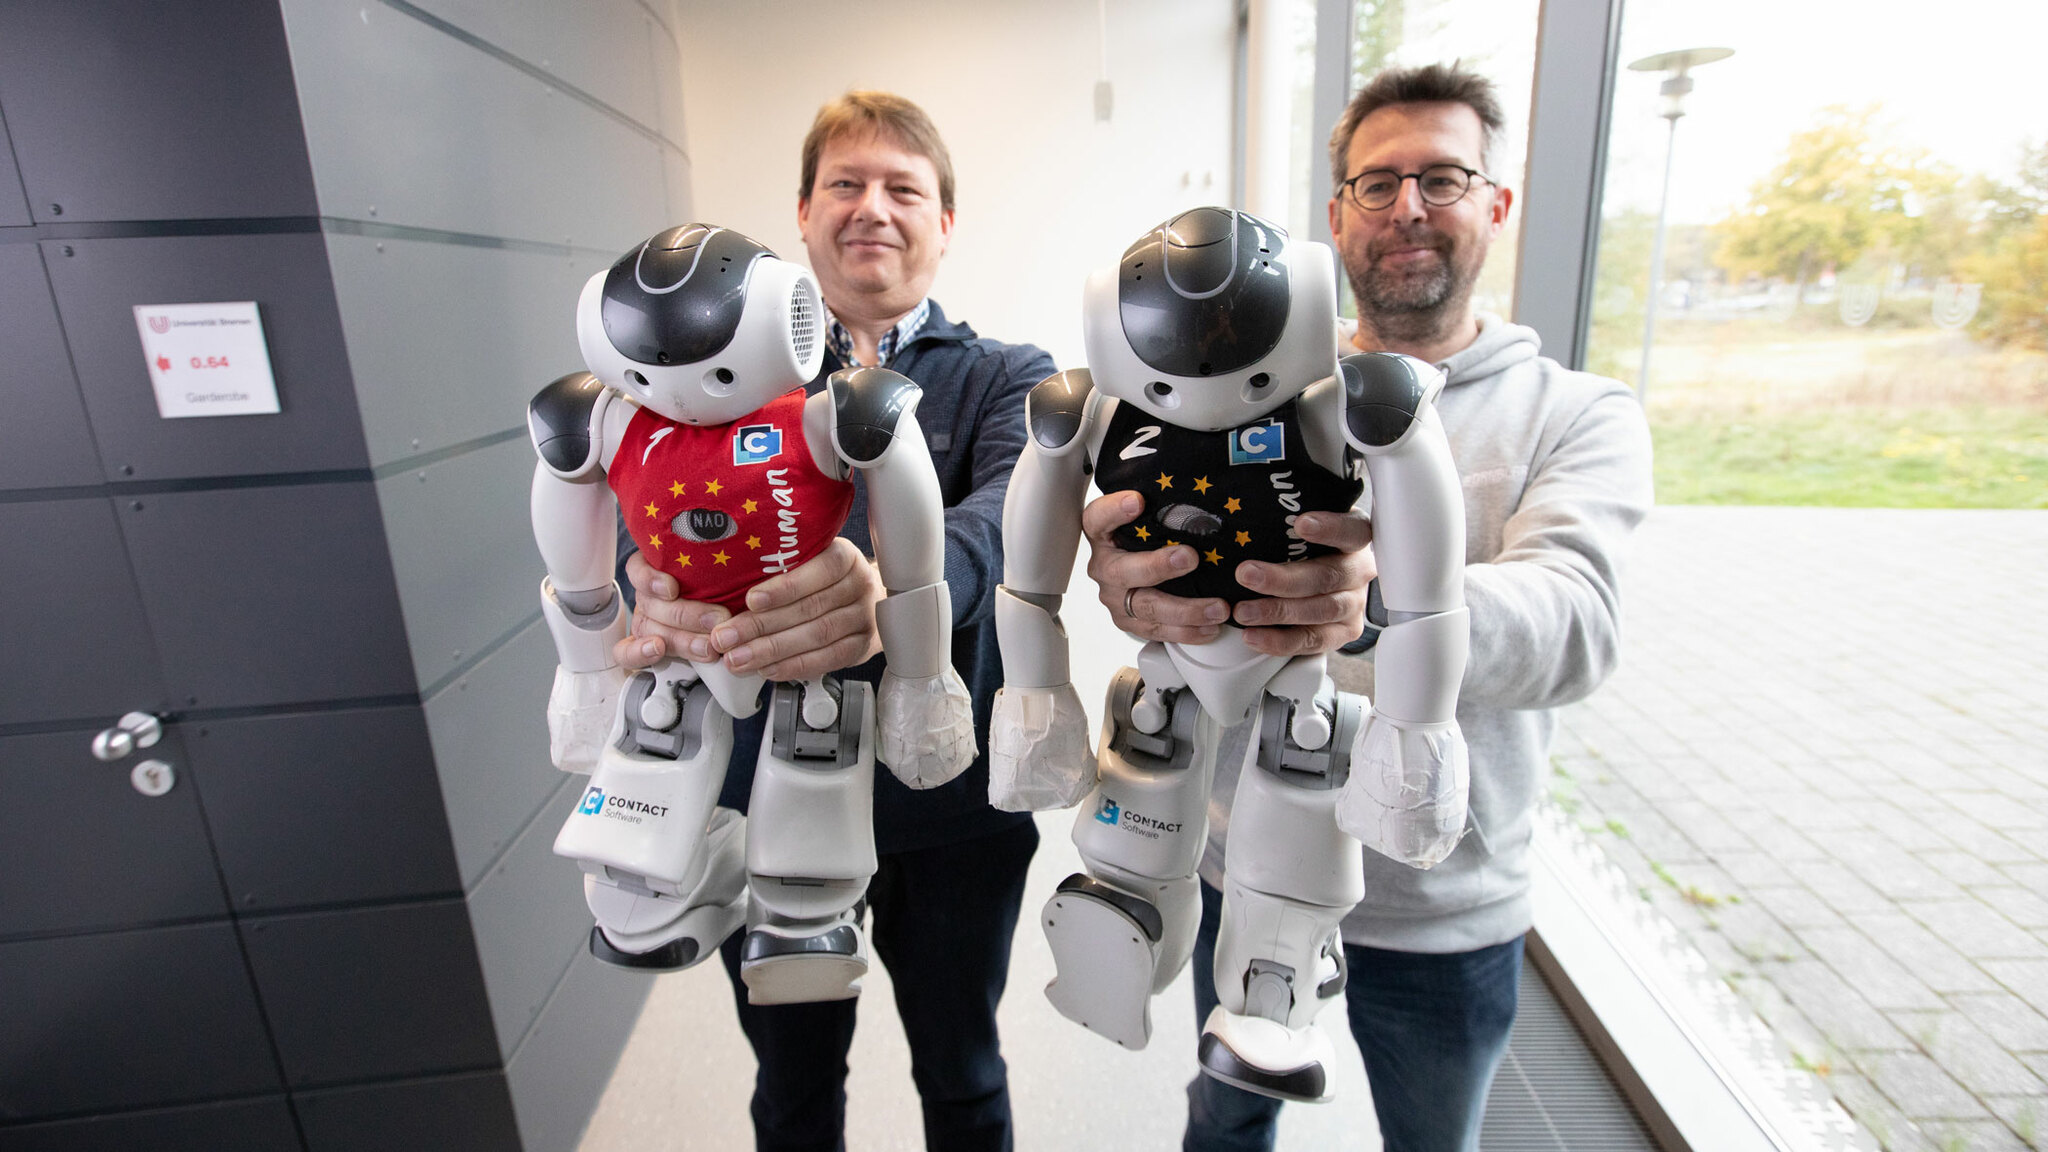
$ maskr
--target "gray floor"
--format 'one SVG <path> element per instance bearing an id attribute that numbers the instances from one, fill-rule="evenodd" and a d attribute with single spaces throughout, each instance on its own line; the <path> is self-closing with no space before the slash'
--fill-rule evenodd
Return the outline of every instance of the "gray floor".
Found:
<path id="1" fill-rule="evenodd" d="M 1660 508 L 1644 527 L 1626 583 L 1626 664 L 1598 695 L 1569 711 L 1556 748 L 1553 792 L 1686 938 L 1787 1042 L 1786 1059 L 1819 1071 L 1845 1107 L 1889 1149 L 1985 1152 L 2043 1147 L 2048 1120 L 2048 674 L 2048 512 Z"/>

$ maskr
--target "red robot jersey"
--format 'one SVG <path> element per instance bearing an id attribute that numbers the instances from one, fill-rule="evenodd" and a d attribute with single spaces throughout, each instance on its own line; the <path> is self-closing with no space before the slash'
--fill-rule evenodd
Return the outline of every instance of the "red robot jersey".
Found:
<path id="1" fill-rule="evenodd" d="M 799 387 L 731 424 L 712 426 L 681 425 L 642 407 L 633 417 L 607 474 L 633 536 L 648 561 L 677 580 L 683 597 L 743 611 L 747 589 L 820 553 L 839 532 L 847 517 L 853 497 L 853 483 L 824 475 L 814 462 L 802 431 L 806 393 Z"/>

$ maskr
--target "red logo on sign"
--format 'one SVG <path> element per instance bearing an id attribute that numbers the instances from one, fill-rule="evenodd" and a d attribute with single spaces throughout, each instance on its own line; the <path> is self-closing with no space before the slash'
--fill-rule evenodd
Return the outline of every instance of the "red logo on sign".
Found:
<path id="1" fill-rule="evenodd" d="M 153 316 L 148 318 L 148 323 L 152 331 L 159 334 L 167 333 L 170 326 L 169 317 Z"/>
<path id="2" fill-rule="evenodd" d="M 160 355 L 156 360 L 156 365 L 160 371 L 167 372 L 172 368 L 172 362 L 166 357 Z"/>

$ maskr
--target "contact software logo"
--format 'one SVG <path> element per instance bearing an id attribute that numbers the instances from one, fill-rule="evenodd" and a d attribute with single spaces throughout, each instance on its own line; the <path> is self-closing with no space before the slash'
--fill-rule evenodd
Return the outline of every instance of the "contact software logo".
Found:
<path id="1" fill-rule="evenodd" d="M 1095 816 L 1097 821 L 1113 826 L 1117 824 L 1120 816 L 1120 807 L 1115 801 L 1105 795 L 1101 800 L 1099 809 Z"/>
<path id="2" fill-rule="evenodd" d="M 605 793 L 600 787 L 592 786 L 587 791 L 577 810 L 579 814 L 596 815 L 601 811 L 605 798 Z"/>

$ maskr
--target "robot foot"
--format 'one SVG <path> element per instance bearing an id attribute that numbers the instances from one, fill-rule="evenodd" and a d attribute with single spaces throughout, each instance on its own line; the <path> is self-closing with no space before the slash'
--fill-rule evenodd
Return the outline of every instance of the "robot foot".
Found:
<path id="1" fill-rule="evenodd" d="M 1329 1101 L 1330 1070 L 1334 1063 L 1334 1048 L 1326 1035 L 1312 1025 L 1295 1030 L 1263 1017 L 1236 1015 L 1219 1006 L 1211 1012 L 1199 1042 L 1199 1061 L 1203 1074 L 1247 1091 L 1279 1099 L 1313 1103 Z"/>
<path id="2" fill-rule="evenodd" d="M 819 926 L 815 923 L 796 925 L 761 924 L 748 932 L 742 947 L 741 976 L 747 986 L 749 1003 L 759 1005 L 801 1003 L 850 999 L 857 996 L 869 965 L 867 935 L 860 921 L 860 905 Z"/>
<path id="3" fill-rule="evenodd" d="M 1078 872 L 1062 882 L 1041 916 L 1058 972 L 1046 989 L 1047 997 L 1063 1016 L 1129 1049 L 1145 1049 L 1151 1030 L 1149 1006 L 1163 924 L 1159 910 L 1148 902 Z"/>
<path id="4" fill-rule="evenodd" d="M 643 971 L 674 971 L 691 967 L 716 950 L 724 939 L 744 923 L 746 902 L 743 895 L 724 905 L 701 905 L 687 910 L 658 927 L 635 933 L 620 927 L 592 926 L 588 947 L 593 956 L 614 966 Z M 673 905 L 676 899 L 642 894 L 629 894 L 634 901 Z M 662 914 L 658 909 L 649 919 Z"/>

